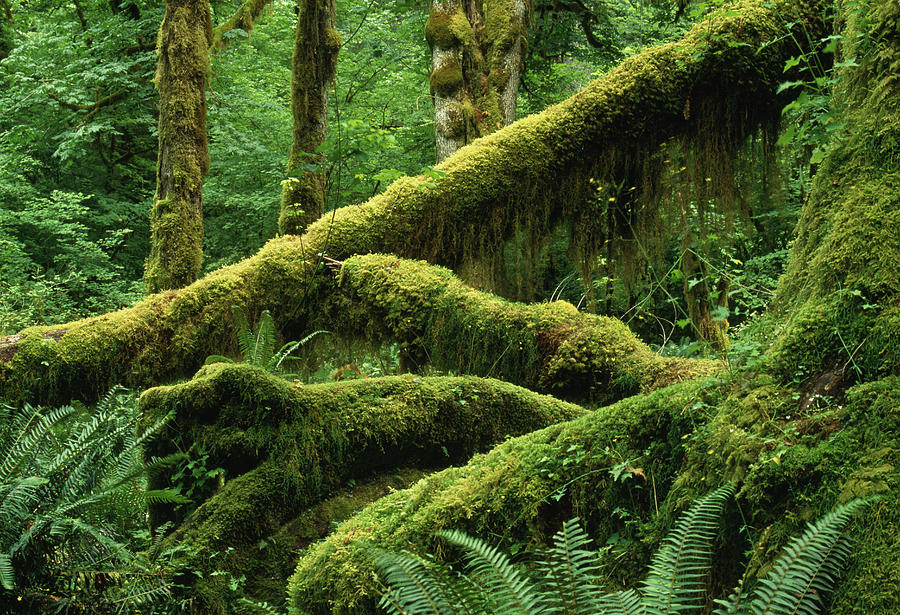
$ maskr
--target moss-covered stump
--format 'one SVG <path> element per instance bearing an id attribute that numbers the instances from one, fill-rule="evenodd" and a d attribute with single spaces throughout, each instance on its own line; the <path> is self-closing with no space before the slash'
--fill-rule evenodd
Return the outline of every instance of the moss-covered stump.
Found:
<path id="1" fill-rule="evenodd" d="M 741 2 L 690 31 L 682 41 L 651 49 L 636 55 L 565 102 L 509 126 L 460 150 L 439 167 L 446 174 L 435 182 L 425 177 L 403 178 L 365 204 L 342 208 L 312 224 L 305 235 L 273 240 L 251 259 L 218 271 L 182 290 L 151 296 L 129 310 L 64 325 L 24 330 L 24 338 L 0 342 L 0 397 L 62 401 L 79 397 L 94 397 L 116 382 L 145 387 L 194 372 L 208 354 L 223 354 L 233 342 L 229 312 L 232 303 L 248 306 L 251 318 L 257 309 L 269 308 L 277 322 L 289 330 L 303 330 L 302 307 L 318 301 L 308 293 L 330 290 L 304 284 L 319 253 L 338 259 L 373 252 L 389 252 L 455 267 L 495 255 L 502 241 L 527 222 L 538 236 L 596 192 L 589 179 L 595 176 L 617 183 L 625 176 L 643 177 L 646 185 L 654 184 L 652 157 L 666 139 L 679 136 L 702 143 L 736 143 L 779 109 L 773 93 L 783 78 L 784 63 L 797 50 L 784 34 L 784 22 L 816 24 L 817 3 L 769 2 Z M 584 212 L 581 228 L 588 228 L 594 212 Z M 588 232 L 576 238 L 591 244 Z"/>
<path id="2" fill-rule="evenodd" d="M 224 469 L 224 485 L 199 505 L 168 538 L 166 544 L 184 543 L 195 555 L 193 565 L 207 572 L 217 569 L 232 571 L 236 577 L 252 568 L 251 564 L 259 555 L 259 545 L 304 508 L 319 501 L 348 481 L 405 463 L 439 466 L 462 462 L 472 454 L 510 435 L 520 434 L 585 413 L 578 407 L 498 381 L 476 378 L 421 378 L 413 376 L 352 381 L 300 387 L 248 365 L 216 364 L 205 368 L 189 383 L 147 390 L 139 402 L 148 422 L 172 413 L 168 426 L 146 449 L 152 457 L 177 451 L 204 452 L 206 467 Z M 223 612 L 223 578 L 201 578 L 196 587 L 208 612 Z M 152 512 L 154 523 L 182 519 L 172 507 L 157 507 Z M 172 468 L 151 476 L 152 486 L 171 485 Z M 212 553 L 223 554 L 210 562 Z"/>
<path id="3" fill-rule="evenodd" d="M 601 544 L 613 545 L 604 569 L 608 582 L 631 586 L 643 577 L 645 563 L 678 510 L 686 507 L 696 496 L 728 479 L 740 484 L 737 510 L 726 520 L 729 531 L 715 560 L 710 590 L 719 595 L 737 582 L 741 563 L 746 562 L 748 582 L 766 571 L 788 537 L 801 531 L 803 523 L 824 514 L 840 501 L 881 493 L 883 497 L 853 527 L 858 545 L 835 596 L 832 614 L 867 613 L 889 615 L 900 601 L 899 518 L 900 380 L 892 379 L 856 387 L 840 402 L 826 400 L 798 414 L 795 393 L 764 376 L 747 385 L 711 381 L 686 383 L 623 401 L 581 418 L 506 442 L 460 468 L 452 468 L 423 479 L 413 487 L 377 501 L 340 526 L 334 534 L 311 548 L 301 559 L 288 587 L 291 604 L 309 613 L 372 613 L 379 590 L 363 548 L 373 544 L 394 549 L 441 552 L 432 534 L 436 529 L 457 528 L 506 544 L 542 539 L 557 529 L 563 520 L 578 515 Z M 754 543 L 749 544 L 737 529 L 746 521 Z"/>
<path id="4" fill-rule="evenodd" d="M 532 304 L 516 303 L 470 288 L 448 270 L 422 262 L 381 255 L 351 257 L 342 266 L 338 284 L 341 293 L 334 293 L 321 324 L 348 336 L 365 336 L 373 342 L 399 341 L 401 353 L 411 367 L 421 367 L 427 364 L 454 371 L 503 379 L 526 387 L 570 399 L 607 402 L 683 380 L 710 374 L 722 368 L 718 361 L 666 358 L 654 353 L 619 320 L 583 313 L 567 302 Z"/>

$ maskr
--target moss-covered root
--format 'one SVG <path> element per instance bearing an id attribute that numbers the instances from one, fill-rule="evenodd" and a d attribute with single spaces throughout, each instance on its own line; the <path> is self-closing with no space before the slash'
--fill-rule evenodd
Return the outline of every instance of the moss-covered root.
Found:
<path id="1" fill-rule="evenodd" d="M 201 504 L 167 540 L 186 544 L 198 554 L 196 565 L 207 571 L 219 568 L 241 574 L 258 553 L 259 542 L 275 533 L 282 524 L 298 515 L 301 508 L 314 504 L 350 479 L 371 476 L 372 472 L 410 461 L 433 466 L 459 462 L 512 434 L 516 435 L 584 414 L 581 408 L 498 381 L 475 378 L 422 378 L 409 376 L 305 386 L 296 386 L 248 365 L 218 364 L 205 367 L 194 380 L 180 385 L 150 389 L 141 396 L 141 407 L 148 421 L 172 413 L 170 425 L 147 448 L 146 454 L 154 456 L 180 451 L 205 451 L 207 467 L 225 469 L 225 486 Z M 171 508 L 157 508 L 152 512 L 156 523 L 178 517 Z M 167 472 L 150 477 L 154 487 L 170 483 Z M 210 553 L 227 553 L 220 562 L 206 562 Z"/>
<path id="2" fill-rule="evenodd" d="M 606 402 L 682 380 L 707 375 L 722 367 L 717 361 L 664 358 L 651 351 L 619 320 L 582 313 L 566 302 L 535 304 L 513 303 L 466 286 L 448 270 L 422 262 L 381 255 L 368 255 L 349 258 L 340 270 L 339 289 L 322 315 L 332 328 L 350 335 L 365 335 L 376 341 L 397 341 L 408 364 L 413 367 L 429 364 L 454 371 L 504 379 L 534 390 L 550 392 L 563 398 Z"/>
<path id="3" fill-rule="evenodd" d="M 685 382 L 647 396 L 629 399 L 581 418 L 505 442 L 485 455 L 477 455 L 466 466 L 448 469 L 425 478 L 411 488 L 380 499 L 340 526 L 334 534 L 311 547 L 301 559 L 288 587 L 290 604 L 310 613 L 361 614 L 373 612 L 379 588 L 360 546 L 373 544 L 393 549 L 439 550 L 431 535 L 437 530 L 451 528 L 510 542 L 528 541 L 537 536 L 553 534 L 563 520 L 577 514 L 599 535 L 606 537 L 617 531 L 626 545 L 633 536 L 632 523 L 654 509 L 654 496 L 662 502 L 681 462 L 681 437 L 691 431 L 692 408 L 699 385 Z M 613 480 L 609 469 L 619 465 L 627 482 Z M 641 481 L 640 487 L 630 487 L 631 481 Z M 639 471 L 648 478 L 646 483 L 635 472 Z M 621 564 L 629 567 L 628 557 Z"/>
<path id="4" fill-rule="evenodd" d="M 895 1 L 873 0 L 856 5 L 847 4 L 844 57 L 860 57 L 860 65 L 841 70 L 837 107 L 849 130 L 834 133 L 840 137 L 831 145 L 816 175 L 800 219 L 788 269 L 778 288 L 779 315 L 790 319 L 780 331 L 773 356 L 775 365 L 787 380 L 802 378 L 814 382 L 828 372 L 848 379 L 865 380 L 900 372 L 900 172 L 896 161 L 900 158 L 900 87 L 900 41 L 897 36 L 900 8 Z"/>
<path id="5" fill-rule="evenodd" d="M 297 4 L 298 14 L 292 60 L 291 103 L 293 122 L 293 140 L 287 168 L 288 178 L 283 182 L 279 226 L 279 231 L 284 234 L 301 234 L 311 222 L 319 218 L 324 211 L 325 183 L 322 174 L 307 169 L 308 164 L 321 161 L 321 156 L 315 152 L 325 139 L 327 128 L 328 87 L 335 75 L 338 53 L 342 44 L 341 38 L 335 27 L 335 0 L 302 0 Z"/>
<path id="6" fill-rule="evenodd" d="M 155 82 L 160 94 L 157 178 L 157 187 L 151 211 L 151 251 L 146 263 L 144 281 L 149 292 L 182 287 L 196 281 L 202 258 L 202 185 L 209 163 L 206 133 L 206 110 L 205 91 L 209 70 L 208 48 L 212 42 L 212 27 L 208 0 L 170 0 L 166 5 L 165 15 L 159 33 L 157 47 L 158 59 Z"/>
<path id="7" fill-rule="evenodd" d="M 728 515 L 724 544 L 714 557 L 711 593 L 720 596 L 737 583 L 742 559 L 752 545 L 747 584 L 767 571 L 783 545 L 809 522 L 849 498 L 883 494 L 854 526 L 855 551 L 837 588 L 831 613 L 891 615 L 898 604 L 900 514 L 900 431 L 897 410 L 900 405 L 900 381 L 894 378 L 851 389 L 844 405 L 825 405 L 797 414 L 792 392 L 764 378 L 740 386 L 711 382 L 682 383 L 647 395 L 634 397 L 575 420 L 505 442 L 461 468 L 451 468 L 423 479 L 410 489 L 387 496 L 357 514 L 304 554 L 288 586 L 291 603 L 311 613 L 372 613 L 379 590 L 362 548 L 373 545 L 441 554 L 442 545 L 432 537 L 435 530 L 454 528 L 510 545 L 548 537 L 567 517 L 580 516 L 599 545 L 611 545 L 613 550 L 603 570 L 608 582 L 633 586 L 644 575 L 647 559 L 673 519 L 673 513 L 710 487 L 727 480 L 739 481 L 739 510 Z"/>

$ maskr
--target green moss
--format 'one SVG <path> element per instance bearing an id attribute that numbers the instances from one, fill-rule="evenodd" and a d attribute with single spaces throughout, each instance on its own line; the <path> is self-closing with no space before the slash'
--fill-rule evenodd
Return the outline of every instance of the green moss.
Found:
<path id="1" fill-rule="evenodd" d="M 444 97 L 459 87 L 463 81 L 463 75 L 461 66 L 457 63 L 453 62 L 448 62 L 438 69 L 431 72 L 430 79 L 430 83 L 432 91 Z"/>
<path id="2" fill-rule="evenodd" d="M 213 41 L 209 4 L 196 0 L 175 0 L 166 4 L 166 13 L 158 35 L 157 52 L 159 57 L 154 81 L 160 94 L 159 113 L 159 159 L 157 167 L 157 186 L 151 213 L 151 251 L 146 263 L 144 281 L 149 292 L 182 287 L 196 281 L 202 258 L 202 192 L 203 178 L 209 167 L 206 133 L 206 111 L 205 92 L 209 71 L 208 49 Z"/>
<path id="3" fill-rule="evenodd" d="M 425 36 L 428 43 L 432 47 L 436 46 L 441 49 L 447 49 L 459 45 L 472 47 L 475 43 L 475 34 L 463 11 L 459 10 L 449 13 L 441 11 L 433 4 L 425 26 Z"/>
<path id="4" fill-rule="evenodd" d="M 216 272 L 180 292 L 153 296 L 130 310 L 60 327 L 68 332 L 55 348 L 69 352 L 46 358 L 57 377 L 51 381 L 32 381 L 8 360 L 0 362 L 0 397 L 17 397 L 27 390 L 42 399 L 63 399 L 76 392 L 94 396 L 114 382 L 145 385 L 192 373 L 207 355 L 228 353 L 232 337 L 229 310 L 232 303 L 245 305 L 251 313 L 266 308 L 286 331 L 309 331 L 297 308 L 310 304 L 304 290 L 326 293 L 332 288 L 327 281 L 303 284 L 320 251 L 338 260 L 379 250 L 463 269 L 466 263 L 490 261 L 507 237 L 526 226 L 538 238 L 567 216 L 574 216 L 573 229 L 588 228 L 593 217 L 578 209 L 595 191 L 588 178 L 615 176 L 614 160 L 631 160 L 637 170 L 667 137 L 689 134 L 705 112 L 709 124 L 722 114 L 742 119 L 726 127 L 731 135 L 748 134 L 761 119 L 759 100 L 768 100 L 781 77 L 785 60 L 795 53 L 792 43 L 782 38 L 781 22 L 755 1 L 738 4 L 742 18 L 719 17 L 690 32 L 682 42 L 651 49 L 635 56 L 564 103 L 524 119 L 464 148 L 438 167 L 447 174 L 431 189 L 420 189 L 428 178 L 403 178 L 366 203 L 340 209 L 312 224 L 302 238 L 288 237 L 269 242 L 255 257 Z M 800 22 L 794 2 L 777 5 L 787 20 Z M 683 111 L 688 96 L 702 112 L 685 122 Z M 579 234 L 585 258 L 594 253 L 589 234 Z M 99 349 L 88 349 L 86 343 L 91 337 L 111 340 Z M 710 28 L 722 37 L 708 44 Z M 777 39 L 781 42 L 761 47 L 760 43 Z M 78 367 L 89 363 L 92 372 Z"/>
<path id="5" fill-rule="evenodd" d="M 881 494 L 885 498 L 862 515 L 851 531 L 858 543 L 838 590 L 831 613 L 889 613 L 897 598 L 898 492 L 900 380 L 893 378 L 856 387 L 843 399 L 826 399 L 798 414 L 795 390 L 778 385 L 770 376 L 744 377 L 738 382 L 690 382 L 620 402 L 584 417 L 506 442 L 466 465 L 427 477 L 408 490 L 384 497 L 340 526 L 334 535 L 313 546 L 301 560 L 288 586 L 292 603 L 314 613 L 371 613 L 379 591 L 360 547 L 365 544 L 441 552 L 432 535 L 436 529 L 455 528 L 515 544 L 546 538 L 566 518 L 580 515 L 599 544 L 613 544 L 605 574 L 610 584 L 632 584 L 639 578 L 653 546 L 664 536 L 674 513 L 711 487 L 731 479 L 739 482 L 738 507 L 726 520 L 726 536 L 714 562 L 713 595 L 735 585 L 744 551 L 753 553 L 747 564 L 748 583 L 766 572 L 789 537 L 802 531 L 804 523 L 820 516 L 847 498 Z M 627 479 L 624 484 L 612 479 L 610 469 L 623 463 Z M 626 472 L 628 467 L 639 468 L 649 481 Z M 753 543 L 747 543 L 739 527 L 748 531 Z"/>
<path id="6" fill-rule="evenodd" d="M 332 295 L 333 300 L 323 311 L 320 318 L 334 331 L 346 337 L 364 337 L 371 342 L 396 341 L 411 367 L 424 367 L 425 363 L 441 368 L 499 378 L 572 399 L 605 401 L 716 371 L 721 366 L 715 361 L 689 361 L 662 357 L 652 352 L 618 320 L 581 313 L 566 302 L 533 305 L 511 302 L 471 289 L 448 271 L 425 263 L 378 255 L 356 256 L 344 262 L 338 283 L 341 293 Z"/>
<path id="7" fill-rule="evenodd" d="M 645 397 L 625 401 L 566 423 L 559 424 L 503 443 L 486 455 L 477 455 L 463 468 L 451 468 L 423 479 L 409 489 L 382 498 L 339 527 L 333 535 L 312 546 L 301 559 L 288 587 L 291 604 L 312 613 L 373 613 L 378 591 L 371 566 L 365 559 L 359 546 L 367 542 L 391 548 L 425 548 L 433 543 L 432 533 L 439 529 L 454 528 L 511 542 L 554 533 L 559 522 L 577 513 L 600 538 L 600 545 L 616 531 L 625 540 L 634 536 L 634 526 L 612 510 L 620 507 L 632 521 L 647 517 L 653 509 L 653 493 L 646 482 L 637 490 L 611 478 L 608 468 L 626 460 L 631 466 L 640 468 L 657 487 L 657 496 L 661 502 L 680 463 L 681 436 L 690 431 L 695 412 L 691 408 L 700 384 L 688 382 Z M 620 565 L 631 568 L 632 557 L 623 558 Z"/>
<path id="8" fill-rule="evenodd" d="M 398 462 L 440 465 L 459 462 L 507 436 L 522 433 L 585 413 L 581 408 L 498 381 L 475 378 L 422 378 L 410 376 L 303 386 L 289 383 L 252 366 L 216 364 L 204 367 L 189 383 L 147 390 L 139 402 L 146 421 L 172 414 L 168 427 L 147 446 L 146 455 L 160 456 L 179 451 L 205 451 L 207 467 L 224 469 L 224 486 L 186 517 L 172 506 L 154 506 L 150 512 L 155 526 L 170 520 L 181 524 L 164 544 L 183 543 L 192 550 L 191 566 L 210 571 L 218 567 L 238 575 L 248 570 L 259 553 L 258 545 L 306 507 L 318 502 L 351 479 L 370 476 L 375 471 L 394 468 Z M 224 600 L 218 580 L 201 580 L 197 586 L 205 602 L 211 605 Z M 171 485 L 173 468 L 157 470 L 149 479 L 153 488 Z M 224 553 L 220 561 L 208 562 L 208 553 Z M 266 587 L 261 578 L 250 582 Z"/>
<path id="9" fill-rule="evenodd" d="M 308 165 L 321 163 L 322 157 L 316 150 L 325 141 L 327 122 L 327 89 L 334 77 L 338 54 L 343 42 L 335 27 L 335 0 L 304 0 L 298 3 L 298 15 L 292 59 L 291 106 L 293 119 L 292 132 L 293 140 L 286 173 L 297 177 L 290 177 L 283 182 L 278 231 L 283 234 L 301 234 L 311 222 L 323 214 L 325 181 L 321 174 L 307 169 Z"/>

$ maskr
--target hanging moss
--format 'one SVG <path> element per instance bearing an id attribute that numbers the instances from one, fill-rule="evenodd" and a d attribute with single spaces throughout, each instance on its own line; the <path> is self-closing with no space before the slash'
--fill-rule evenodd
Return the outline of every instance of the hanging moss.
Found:
<path id="1" fill-rule="evenodd" d="M 224 49 L 227 45 L 227 39 L 226 35 L 236 29 L 240 29 L 249 34 L 253 28 L 256 20 L 271 0 L 245 0 L 234 14 L 221 24 L 213 29 L 212 34 L 212 46 L 216 49 Z"/>
<path id="2" fill-rule="evenodd" d="M 205 92 L 209 71 L 208 49 L 212 41 L 212 28 L 208 2 L 204 0 L 173 0 L 166 3 L 166 10 L 157 41 L 158 63 L 154 80 L 160 96 L 159 109 L 159 151 L 157 167 L 157 187 L 151 211 L 151 251 L 146 263 L 144 279 L 148 292 L 154 292 L 189 285 L 197 279 L 202 259 L 202 185 L 209 163 L 206 135 L 206 109 Z"/>
<path id="3" fill-rule="evenodd" d="M 327 128 L 328 96 L 327 89 L 334 78 L 339 50 L 343 43 L 335 27 L 335 0 L 302 0 L 298 5 L 297 22 L 292 60 L 291 103 L 293 122 L 293 140 L 287 168 L 288 179 L 283 182 L 278 231 L 283 234 L 298 234 L 303 232 L 310 222 L 319 218 L 324 211 L 325 185 L 324 177 L 317 170 L 309 170 L 307 166 L 321 163 L 322 157 L 316 150 L 325 140 Z"/>
<path id="4" fill-rule="evenodd" d="M 268 310 L 288 330 L 305 330 L 297 315 L 321 287 L 298 282 L 309 279 L 310 263 L 322 252 L 337 259 L 381 250 L 465 270 L 467 263 L 488 261 L 511 234 L 524 226 L 540 237 L 566 216 L 574 216 L 573 229 L 588 228 L 597 217 L 575 206 L 596 192 L 589 178 L 619 175 L 615 161 L 632 160 L 631 168 L 643 170 L 642 153 L 656 151 L 669 135 L 695 134 L 697 125 L 715 125 L 717 109 L 735 120 L 722 128 L 732 135 L 747 134 L 771 111 L 759 102 L 771 100 L 787 58 L 796 52 L 783 36 L 782 22 L 758 2 L 743 2 L 734 9 L 741 17 L 723 14 L 692 30 L 681 42 L 647 50 L 631 58 L 569 100 L 520 121 L 470 145 L 438 167 L 447 174 L 427 189 L 428 177 L 401 178 L 381 194 L 360 205 L 342 208 L 312 224 L 302 237 L 270 241 L 255 257 L 213 273 L 184 290 L 150 297 L 132 309 L 61 326 L 29 329 L 24 333 L 38 336 L 53 329 L 66 332 L 37 362 L 11 351 L 11 359 L 0 359 L 0 396 L 16 398 L 26 393 L 45 399 L 97 395 L 95 386 L 123 382 L 145 385 L 193 372 L 207 355 L 228 352 L 231 303 Z M 786 19 L 802 18 L 805 5 L 787 3 L 775 5 Z M 688 97 L 701 112 L 685 117 L 684 104 Z M 589 236 L 579 236 L 586 255 L 594 252 Z M 778 41 L 760 48 L 761 42 Z"/>
<path id="5" fill-rule="evenodd" d="M 204 367 L 191 382 L 149 390 L 142 395 L 140 405 L 147 423 L 172 413 L 166 429 L 147 446 L 146 455 L 159 456 L 179 451 L 205 451 L 207 467 L 224 469 L 224 486 L 184 520 L 172 506 L 156 506 L 151 509 L 153 523 L 183 522 L 164 544 L 182 543 L 197 555 L 192 565 L 204 570 L 230 570 L 237 576 L 248 571 L 259 552 L 258 542 L 276 533 L 283 524 L 351 479 L 366 477 L 379 470 L 390 470 L 400 462 L 440 466 L 461 461 L 507 436 L 523 433 L 584 413 L 581 408 L 498 381 L 475 378 L 440 378 L 396 377 L 304 386 L 290 383 L 249 365 L 218 364 Z M 221 612 L 221 579 L 209 578 L 198 581 L 198 590 L 211 612 Z M 152 487 L 170 486 L 172 469 L 159 470 L 149 479 Z M 209 553 L 225 553 L 221 560 L 209 561 Z"/>

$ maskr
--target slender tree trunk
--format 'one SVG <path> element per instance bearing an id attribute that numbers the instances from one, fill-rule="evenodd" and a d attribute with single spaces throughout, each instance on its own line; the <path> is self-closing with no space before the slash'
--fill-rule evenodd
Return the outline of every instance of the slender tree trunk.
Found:
<path id="1" fill-rule="evenodd" d="M 209 163 L 206 133 L 206 109 L 205 92 L 209 71 L 208 49 L 212 43 L 212 28 L 208 0 L 169 0 L 158 38 L 158 61 L 155 82 L 160 94 L 159 127 L 159 148 L 157 170 L 157 188 L 151 213 L 151 252 L 146 263 L 144 280 L 149 293 L 186 286 L 197 279 L 202 259 L 202 185 Z"/>
<path id="2" fill-rule="evenodd" d="M 515 121 L 516 100 L 526 46 L 527 22 L 532 8 L 529 0 L 434 0 L 426 27 L 426 37 L 432 50 L 431 90 L 435 107 L 436 158 L 440 162 L 469 142 Z"/>
<path id="3" fill-rule="evenodd" d="M 299 0 L 292 65 L 291 102 L 293 117 L 293 141 L 287 168 L 288 178 L 283 182 L 279 229 L 282 234 L 301 234 L 309 223 L 319 218 L 324 211 L 325 179 L 321 173 L 307 167 L 321 162 L 321 156 L 315 151 L 324 142 L 327 130 L 328 86 L 334 79 L 338 53 L 343 41 L 335 28 L 335 0 Z"/>

